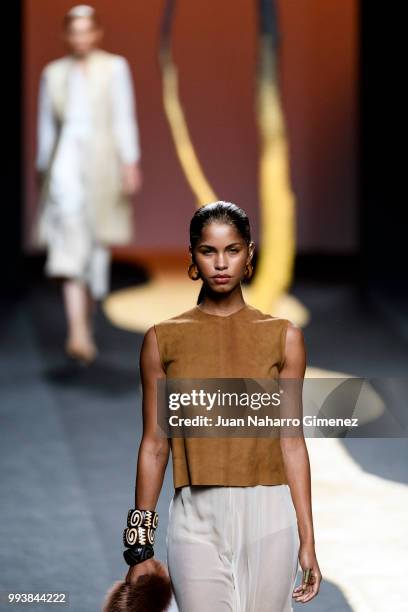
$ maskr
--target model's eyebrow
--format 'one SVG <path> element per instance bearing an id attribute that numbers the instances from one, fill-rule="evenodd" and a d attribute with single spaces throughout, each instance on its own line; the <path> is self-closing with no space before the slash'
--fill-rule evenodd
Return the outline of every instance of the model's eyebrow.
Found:
<path id="1" fill-rule="evenodd" d="M 214 249 L 215 247 L 211 245 L 206 244 L 202 244 L 197 248 L 199 248 L 206 247 L 204 248 Z M 240 246 L 242 245 L 238 242 L 234 242 L 226 246 L 225 248 L 229 248 L 232 246 Z"/>

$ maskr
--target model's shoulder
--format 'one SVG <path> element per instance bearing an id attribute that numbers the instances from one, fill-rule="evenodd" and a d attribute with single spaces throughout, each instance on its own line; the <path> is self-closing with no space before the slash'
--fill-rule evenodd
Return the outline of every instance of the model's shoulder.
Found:
<path id="1" fill-rule="evenodd" d="M 111 62 L 114 68 L 119 69 L 128 66 L 128 62 L 127 58 L 119 54 L 109 52 L 101 50 L 101 57 Z"/>
<path id="2" fill-rule="evenodd" d="M 276 316 L 269 313 L 264 312 L 257 308 L 251 305 L 247 304 L 247 309 L 251 319 L 258 323 L 263 324 L 267 324 L 271 323 L 285 327 L 291 324 L 291 321 L 285 318 L 280 316 Z"/>
<path id="3" fill-rule="evenodd" d="M 128 60 L 125 56 L 118 54 L 116 54 L 110 53 L 112 60 L 113 61 L 119 64 L 128 64 Z"/>
<path id="4" fill-rule="evenodd" d="M 302 328 L 297 324 L 289 320 L 287 320 L 285 339 L 285 343 L 287 348 L 295 348 L 300 346 L 304 344 L 304 336 Z"/>
<path id="5" fill-rule="evenodd" d="M 167 327 L 176 327 L 182 324 L 190 322 L 197 319 L 197 307 L 194 307 L 161 321 L 155 323 L 154 327 L 162 327 L 160 328 Z"/>
<path id="6" fill-rule="evenodd" d="M 153 324 L 148 328 L 144 334 L 144 343 L 148 343 L 154 341 L 155 339 L 155 325 Z"/>
<path id="7" fill-rule="evenodd" d="M 45 74 L 50 73 L 60 68 L 65 66 L 70 61 L 70 57 L 69 55 L 65 55 L 65 56 L 49 61 L 43 68 L 42 72 Z"/>
<path id="8" fill-rule="evenodd" d="M 113 77 L 125 79 L 130 73 L 130 68 L 128 60 L 124 56 L 117 54 L 102 51 L 98 58 L 100 63 L 109 67 L 110 72 Z"/>

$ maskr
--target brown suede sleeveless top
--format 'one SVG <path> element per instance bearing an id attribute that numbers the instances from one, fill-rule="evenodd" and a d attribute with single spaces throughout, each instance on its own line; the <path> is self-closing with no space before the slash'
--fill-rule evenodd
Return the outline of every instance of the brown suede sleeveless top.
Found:
<path id="1" fill-rule="evenodd" d="M 247 304 L 239 310 L 227 316 L 204 313 L 198 306 L 155 325 L 161 362 L 168 378 L 278 378 L 284 359 L 285 338 L 289 320 L 265 314 L 251 305 Z M 224 438 L 175 438 L 170 438 L 173 466 L 173 479 L 175 488 L 187 485 L 209 485 L 242 486 L 287 484 L 283 463 L 279 439 L 258 437 Z"/>

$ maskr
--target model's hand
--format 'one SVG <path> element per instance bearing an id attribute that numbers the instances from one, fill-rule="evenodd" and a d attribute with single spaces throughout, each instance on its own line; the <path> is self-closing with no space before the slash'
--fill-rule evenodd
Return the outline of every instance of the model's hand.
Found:
<path id="1" fill-rule="evenodd" d="M 125 579 L 125 582 L 133 584 L 137 581 L 140 576 L 148 574 L 153 574 L 157 573 L 157 568 L 154 562 L 153 557 L 152 559 L 148 559 L 136 565 L 130 567 Z"/>
<path id="2" fill-rule="evenodd" d="M 141 188 L 142 184 L 142 173 L 139 164 L 135 163 L 129 164 L 122 164 L 122 187 L 124 195 L 131 196 L 135 195 Z"/>
<path id="3" fill-rule="evenodd" d="M 316 596 L 319 590 L 322 577 L 316 557 L 314 546 L 310 545 L 301 545 L 299 553 L 299 561 L 302 571 L 308 568 L 311 568 L 311 575 L 309 579 L 308 585 L 301 584 L 293 590 L 293 596 L 296 602 L 304 603 L 309 601 Z"/>

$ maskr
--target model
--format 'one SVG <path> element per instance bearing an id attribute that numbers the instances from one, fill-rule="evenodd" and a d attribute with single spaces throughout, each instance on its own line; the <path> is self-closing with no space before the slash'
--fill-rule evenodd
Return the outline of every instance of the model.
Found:
<path id="1" fill-rule="evenodd" d="M 102 29 L 94 9 L 86 5 L 77 5 L 64 16 L 63 31 L 69 54 L 46 65 L 41 74 L 38 110 L 38 145 L 36 163 L 41 190 L 40 204 L 33 228 L 33 243 L 47 249 L 45 272 L 47 276 L 61 281 L 67 325 L 66 353 L 87 364 L 96 357 L 97 349 L 92 331 L 92 317 L 96 302 L 106 296 L 109 288 L 110 255 L 109 246 L 128 243 L 132 237 L 132 212 L 130 198 L 139 190 L 141 183 L 139 134 L 136 119 L 135 99 L 129 65 L 125 58 L 98 48 L 102 35 Z"/>
<path id="2" fill-rule="evenodd" d="M 315 553 L 309 458 L 303 434 L 295 437 L 166 437 L 158 435 L 156 387 L 160 379 L 222 379 L 226 378 L 287 379 L 303 380 L 306 364 L 304 340 L 302 330 L 288 320 L 266 314 L 244 302 L 240 282 L 252 274 L 253 243 L 247 214 L 233 203 L 216 202 L 200 207 L 192 218 L 190 226 L 190 251 L 192 260 L 188 273 L 193 280 L 202 279 L 197 305 L 189 310 L 153 326 L 146 332 L 141 350 L 140 363 L 143 393 L 143 435 L 139 450 L 135 494 L 135 508 L 130 509 L 124 536 L 124 559 L 131 566 L 125 579 L 133 584 L 142 574 L 155 572 L 152 561 L 154 537 L 159 518 L 155 511 L 171 447 L 175 493 L 170 504 L 167 537 L 167 563 L 179 612 L 287 612 L 292 610 L 292 601 L 307 602 L 317 595 L 322 577 Z M 294 589 L 298 561 L 303 571 L 304 582 Z"/>

